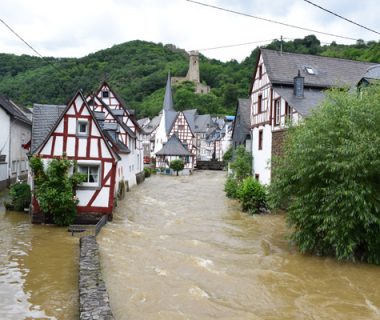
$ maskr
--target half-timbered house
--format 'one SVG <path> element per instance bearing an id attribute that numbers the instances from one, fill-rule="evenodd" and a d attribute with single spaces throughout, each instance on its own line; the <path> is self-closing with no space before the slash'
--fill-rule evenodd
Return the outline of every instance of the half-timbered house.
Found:
<path id="1" fill-rule="evenodd" d="M 161 113 L 160 123 L 157 128 L 155 135 L 154 154 L 157 155 L 163 148 L 173 134 L 181 141 L 181 143 L 188 151 L 192 155 L 189 159 L 192 161 L 186 164 L 186 169 L 192 170 L 196 163 L 196 146 L 194 130 L 194 113 L 190 110 L 182 112 L 177 112 L 174 110 L 174 106 L 171 88 L 171 80 L 170 75 L 168 75 L 163 106 Z"/>
<path id="2" fill-rule="evenodd" d="M 370 63 L 310 55 L 281 52 L 265 49 L 261 49 L 256 65 L 250 91 L 251 100 L 250 113 L 251 132 L 252 140 L 253 172 L 258 180 L 265 184 L 269 184 L 271 179 L 271 165 L 272 155 L 281 155 L 281 148 L 285 133 L 289 123 L 295 124 L 302 119 L 310 115 L 311 111 L 319 105 L 325 97 L 324 90 L 334 87 L 350 87 L 358 83 L 368 68 L 374 65 Z"/>
<path id="3" fill-rule="evenodd" d="M 46 164 L 50 159 L 65 156 L 71 160 L 77 160 L 78 171 L 86 175 L 86 180 L 77 188 L 76 192 L 79 202 L 77 209 L 79 215 L 87 213 L 112 215 L 117 182 L 123 177 L 118 170 L 118 163 L 121 159 L 118 153 L 129 150 L 116 137 L 117 128 L 113 127 L 111 123 L 107 126 L 104 122 L 104 115 L 97 115 L 93 112 L 82 94 L 78 92 L 67 106 L 41 105 L 34 105 L 34 118 L 33 122 L 31 154 L 41 157 Z M 38 204 L 32 210 L 38 210 Z"/>
<path id="4" fill-rule="evenodd" d="M 135 118 L 133 110 L 128 109 L 127 105 L 123 99 L 113 90 L 107 82 L 103 82 L 97 91 L 94 95 L 98 98 L 94 102 L 91 107 L 93 111 L 105 112 L 105 116 L 104 123 L 118 123 L 121 130 L 119 134 L 121 141 L 127 145 L 129 149 L 128 160 L 124 169 L 124 175 L 130 186 L 136 184 L 136 175 L 143 175 L 143 161 L 144 156 L 143 137 L 144 133 Z"/>

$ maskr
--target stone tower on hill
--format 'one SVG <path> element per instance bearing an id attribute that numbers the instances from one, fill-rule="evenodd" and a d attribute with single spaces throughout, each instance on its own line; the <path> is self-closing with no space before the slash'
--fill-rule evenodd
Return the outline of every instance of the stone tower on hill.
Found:
<path id="1" fill-rule="evenodd" d="M 173 77 L 172 80 L 172 84 L 176 84 L 181 83 L 186 81 L 190 81 L 194 83 L 195 85 L 195 92 L 199 94 L 206 94 L 210 92 L 210 87 L 200 82 L 199 60 L 199 52 L 197 51 L 190 51 L 189 54 L 189 68 L 186 77 Z"/>

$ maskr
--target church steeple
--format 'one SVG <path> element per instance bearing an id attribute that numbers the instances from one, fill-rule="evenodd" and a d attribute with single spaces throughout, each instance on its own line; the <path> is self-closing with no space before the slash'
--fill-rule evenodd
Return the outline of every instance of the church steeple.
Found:
<path id="1" fill-rule="evenodd" d="M 174 106 L 172 93 L 171 88 L 171 80 L 170 71 L 168 74 L 167 82 L 166 86 L 164 99 L 163 104 L 163 109 L 167 111 L 174 111 Z"/>

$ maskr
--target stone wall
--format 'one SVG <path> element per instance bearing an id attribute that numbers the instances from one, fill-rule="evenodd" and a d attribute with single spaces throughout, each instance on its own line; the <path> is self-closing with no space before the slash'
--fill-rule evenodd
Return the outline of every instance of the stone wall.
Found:
<path id="1" fill-rule="evenodd" d="M 273 158 L 274 157 L 278 157 L 282 156 L 283 152 L 283 146 L 286 135 L 287 129 L 282 129 L 284 130 L 280 130 L 274 131 L 272 133 L 272 160 Z M 275 161 L 271 161 L 271 174 L 272 178 L 275 173 L 276 168 Z"/>
<path id="2" fill-rule="evenodd" d="M 286 129 L 282 130 L 272 131 L 272 156 L 281 156 L 283 151 L 283 145 L 287 130 Z"/>
<path id="3" fill-rule="evenodd" d="M 105 284 L 102 278 L 100 265 L 98 245 L 95 236 L 86 236 L 80 238 L 80 254 L 79 277 L 79 286 L 80 320 L 93 320 L 97 319 L 102 320 L 114 320 L 114 318 L 110 307 L 108 294 L 106 290 Z"/>

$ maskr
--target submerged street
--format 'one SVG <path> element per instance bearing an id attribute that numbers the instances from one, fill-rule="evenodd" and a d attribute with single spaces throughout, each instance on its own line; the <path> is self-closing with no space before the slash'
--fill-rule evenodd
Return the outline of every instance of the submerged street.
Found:
<path id="1" fill-rule="evenodd" d="M 188 177 L 153 176 L 127 194 L 126 200 L 120 202 L 112 222 L 103 229 L 98 237 L 104 277 L 110 297 L 112 309 L 116 319 L 290 319 L 380 319 L 380 295 L 377 284 L 380 276 L 380 267 L 363 264 L 340 263 L 331 258 L 321 258 L 301 255 L 288 245 L 286 238 L 287 231 L 283 216 L 277 215 L 250 216 L 241 212 L 239 204 L 226 198 L 223 191 L 225 172 L 198 172 Z"/>

